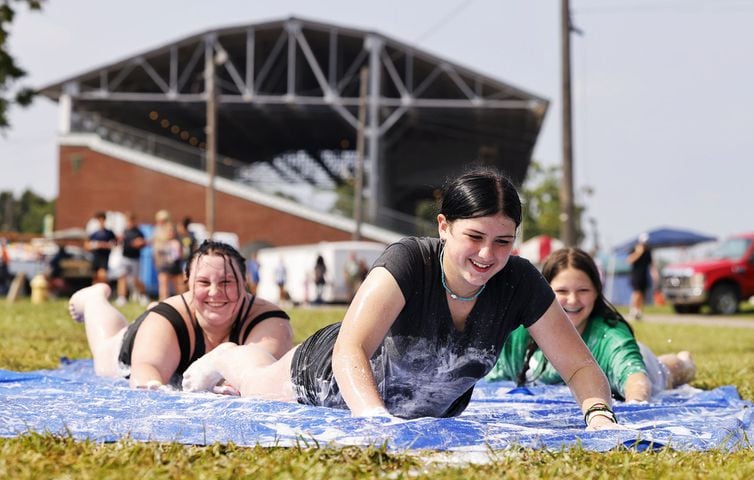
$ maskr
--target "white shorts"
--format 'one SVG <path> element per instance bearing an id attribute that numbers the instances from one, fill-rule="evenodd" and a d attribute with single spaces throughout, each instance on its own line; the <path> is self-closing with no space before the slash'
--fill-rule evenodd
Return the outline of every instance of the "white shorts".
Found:
<path id="1" fill-rule="evenodd" d="M 660 362 L 657 356 L 647 346 L 642 343 L 637 341 L 648 373 L 649 378 L 652 384 L 652 396 L 672 387 L 668 384 L 670 379 L 670 372 L 666 366 Z"/>

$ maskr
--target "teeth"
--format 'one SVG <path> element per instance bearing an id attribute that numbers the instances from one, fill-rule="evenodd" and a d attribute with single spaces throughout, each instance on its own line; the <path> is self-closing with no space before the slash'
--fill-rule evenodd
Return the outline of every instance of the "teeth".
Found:
<path id="1" fill-rule="evenodd" d="M 490 267 L 492 265 L 489 265 L 481 264 L 473 260 L 470 260 L 472 264 L 478 267 L 479 268 L 483 268 L 485 269 Z"/>
<path id="2" fill-rule="evenodd" d="M 564 308 L 565 312 L 568 313 L 577 313 L 581 311 L 583 309 L 580 307 L 578 308 Z"/>

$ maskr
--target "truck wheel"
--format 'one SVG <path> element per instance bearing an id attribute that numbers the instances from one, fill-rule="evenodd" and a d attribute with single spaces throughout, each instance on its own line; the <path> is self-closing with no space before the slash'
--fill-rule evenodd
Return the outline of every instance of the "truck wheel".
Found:
<path id="1" fill-rule="evenodd" d="M 679 314 L 698 314 L 701 309 L 701 305 L 673 305 L 674 311 Z"/>
<path id="2" fill-rule="evenodd" d="M 739 300 L 737 290 L 734 286 L 728 285 L 719 285 L 714 287 L 710 294 L 709 305 L 713 313 L 725 315 L 730 315 L 736 313 L 738 309 Z"/>

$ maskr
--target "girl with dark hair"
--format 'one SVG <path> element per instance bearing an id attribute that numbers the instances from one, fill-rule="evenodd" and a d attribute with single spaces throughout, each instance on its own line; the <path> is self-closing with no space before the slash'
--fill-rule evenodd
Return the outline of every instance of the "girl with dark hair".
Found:
<path id="1" fill-rule="evenodd" d="M 598 269 L 592 258 L 584 251 L 574 248 L 565 248 L 552 253 L 547 259 L 542 269 L 543 276 L 550 284 L 560 304 L 607 377 L 613 394 L 617 397 L 629 401 L 647 401 L 652 394 L 687 383 L 694 378 L 695 367 L 689 351 L 655 357 L 650 349 L 636 341 L 631 328 L 614 306 L 607 301 L 602 293 L 602 283 Z M 537 344 L 525 329 L 519 328 L 508 337 L 496 365 L 487 377 L 488 380 L 515 380 L 519 386 L 534 382 L 549 384 L 563 383 L 562 378 L 539 349 Z"/>
<path id="2" fill-rule="evenodd" d="M 446 185 L 438 220 L 439 238 L 406 238 L 387 247 L 358 290 L 342 322 L 323 328 L 277 362 L 268 355 L 252 365 L 233 345 L 214 351 L 191 366 L 184 376 L 184 389 L 200 390 L 211 388 L 219 378 L 225 378 L 245 396 L 298 402 L 311 405 L 350 409 L 354 416 L 447 417 L 459 415 L 468 405 L 475 383 L 491 370 L 508 334 L 520 325 L 527 326 L 569 383 L 591 429 L 615 427 L 607 381 L 556 301 L 548 284 L 528 261 L 510 255 L 521 218 L 521 206 L 517 191 L 508 179 L 493 169 L 475 169 L 455 178 Z"/>
<path id="3" fill-rule="evenodd" d="M 97 375 L 112 377 L 129 376 L 132 388 L 157 388 L 167 384 L 180 387 L 182 375 L 190 364 L 219 345 L 229 342 L 247 348 L 258 349 L 275 358 L 279 358 L 292 347 L 292 332 L 288 315 L 275 305 L 248 292 L 247 288 L 245 260 L 235 248 L 221 242 L 205 241 L 188 259 L 185 273 L 189 291 L 166 299 L 146 311 L 130 325 L 119 311 L 109 303 L 110 287 L 106 284 L 97 284 L 78 291 L 70 299 L 69 310 L 74 320 L 84 323 Z"/>

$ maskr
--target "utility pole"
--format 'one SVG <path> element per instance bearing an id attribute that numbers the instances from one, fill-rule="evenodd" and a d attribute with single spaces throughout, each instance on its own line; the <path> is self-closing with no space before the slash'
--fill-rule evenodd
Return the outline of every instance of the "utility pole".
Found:
<path id="1" fill-rule="evenodd" d="M 352 238 L 355 240 L 361 240 L 361 228 L 363 213 L 363 185 L 364 169 L 365 131 L 367 91 L 369 68 L 365 66 L 360 69 L 360 88 L 359 101 L 357 139 L 356 146 L 357 154 L 354 185 L 354 209 L 353 214 L 355 226 Z"/>
<path id="2" fill-rule="evenodd" d="M 573 179 L 572 129 L 571 82 L 571 63 L 570 44 L 571 24 L 569 0 L 561 0 L 561 41 L 562 105 L 562 176 L 560 192 L 560 210 L 561 239 L 567 247 L 576 246 L 576 238 Z"/>
<path id="3" fill-rule="evenodd" d="M 215 231 L 215 189 L 214 187 L 216 172 L 217 137 L 216 84 L 214 45 L 214 39 L 207 39 L 205 46 L 205 73 L 206 109 L 206 125 L 205 129 L 206 139 L 206 157 L 207 183 L 205 205 L 205 215 L 207 234 L 210 239 Z"/>

